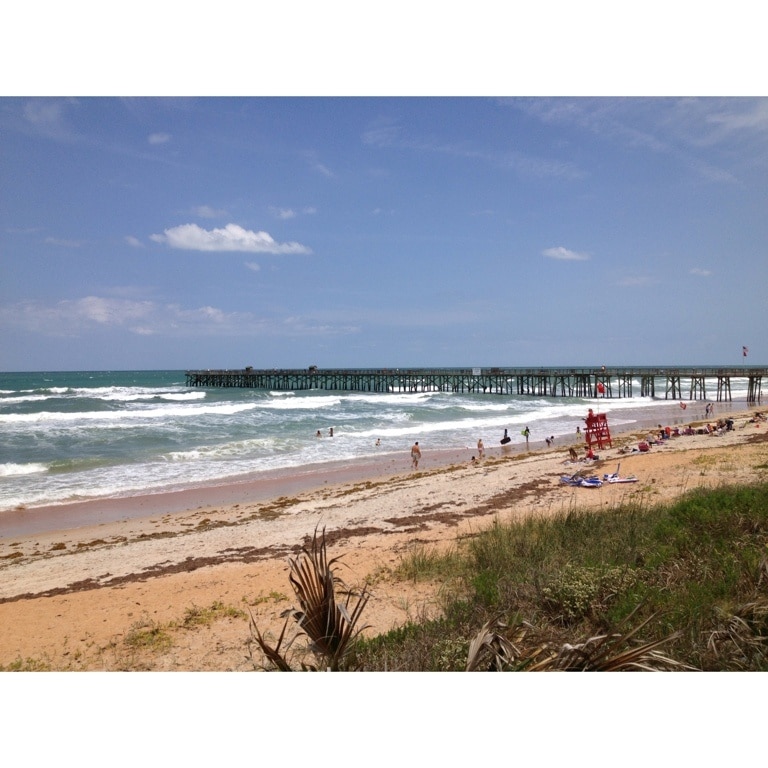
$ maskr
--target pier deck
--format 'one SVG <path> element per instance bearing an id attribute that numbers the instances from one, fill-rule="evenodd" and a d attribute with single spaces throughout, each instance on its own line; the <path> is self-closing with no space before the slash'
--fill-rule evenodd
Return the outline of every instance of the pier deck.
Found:
<path id="1" fill-rule="evenodd" d="M 214 388 L 229 387 L 279 391 L 317 390 L 367 392 L 413 393 L 430 391 L 554 397 L 623 398 L 636 396 L 677 400 L 701 400 L 732 401 L 731 383 L 733 379 L 747 379 L 747 402 L 752 403 L 762 402 L 762 378 L 768 375 L 768 368 L 689 368 L 538 368 L 349 369 L 320 369 L 313 366 L 306 369 L 257 370 L 251 367 L 233 370 L 186 370 L 186 386 Z M 714 397 L 707 390 L 707 381 L 715 391 Z"/>

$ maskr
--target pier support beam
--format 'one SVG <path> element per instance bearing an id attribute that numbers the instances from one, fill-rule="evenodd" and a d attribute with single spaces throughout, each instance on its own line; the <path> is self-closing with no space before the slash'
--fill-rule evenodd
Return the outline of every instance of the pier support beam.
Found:
<path id="1" fill-rule="evenodd" d="M 762 376 L 760 375 L 750 375 L 748 378 L 748 385 L 747 402 L 752 404 L 761 402 L 762 396 L 761 388 Z"/>
<path id="2" fill-rule="evenodd" d="M 717 402 L 726 401 L 730 402 L 732 400 L 731 393 L 731 383 L 729 375 L 718 375 L 717 382 Z"/>

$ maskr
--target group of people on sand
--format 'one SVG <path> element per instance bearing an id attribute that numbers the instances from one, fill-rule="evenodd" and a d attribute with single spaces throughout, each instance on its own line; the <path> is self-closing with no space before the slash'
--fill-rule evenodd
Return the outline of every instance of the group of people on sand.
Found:
<path id="1" fill-rule="evenodd" d="M 683 435 L 704 434 L 720 434 L 733 429 L 733 418 L 719 419 L 715 427 L 710 424 L 694 430 L 691 426 L 681 428 L 658 425 L 658 432 L 649 434 L 642 445 L 661 445 L 669 439 Z M 569 447 L 569 462 L 596 461 L 599 457 L 594 452 L 591 445 L 587 443 L 584 448 L 584 456 L 580 458 L 575 447 Z M 419 442 L 415 441 L 410 452 L 412 469 L 417 469 L 422 456 Z M 471 456 L 471 463 L 485 458 L 485 446 L 481 437 L 477 442 L 477 455 Z M 764 413 L 756 413 L 749 423 L 768 420 Z M 506 428 L 501 441 L 502 447 L 512 441 Z M 525 438 L 527 447 L 530 434 L 530 429 L 526 426 L 521 433 Z M 551 436 L 545 439 L 548 448 L 555 443 L 555 437 Z M 576 434 L 581 437 L 581 429 L 577 425 Z M 634 451 L 639 449 L 620 449 L 620 453 L 626 450 Z M 380 440 L 376 440 L 376 446 L 381 445 Z"/>

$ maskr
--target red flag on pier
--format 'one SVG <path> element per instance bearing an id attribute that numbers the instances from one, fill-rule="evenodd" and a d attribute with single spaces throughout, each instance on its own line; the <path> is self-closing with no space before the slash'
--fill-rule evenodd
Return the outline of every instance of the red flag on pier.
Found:
<path id="1" fill-rule="evenodd" d="M 746 357 L 748 353 L 748 347 L 744 346 L 743 345 L 742 350 L 743 357 Z"/>

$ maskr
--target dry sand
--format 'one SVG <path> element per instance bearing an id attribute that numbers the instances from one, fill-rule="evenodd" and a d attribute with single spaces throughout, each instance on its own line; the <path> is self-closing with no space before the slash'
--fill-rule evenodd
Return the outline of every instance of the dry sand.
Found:
<path id="1" fill-rule="evenodd" d="M 330 557 L 341 556 L 340 574 L 349 585 L 369 584 L 372 596 L 363 616 L 370 635 L 439 612 L 439 584 L 415 584 L 397 579 L 393 573 L 401 558 L 418 547 L 451 546 L 458 538 L 475 534 L 496 519 L 509 520 L 532 514 L 553 515 L 577 506 L 602 508 L 630 499 L 650 503 L 671 499 L 691 488 L 766 479 L 768 459 L 768 423 L 750 423 L 751 411 L 736 415 L 734 430 L 718 436 L 702 435 L 676 437 L 644 453 L 620 453 L 623 446 L 635 446 L 646 432 L 614 436 L 613 444 L 593 466 L 566 464 L 566 446 L 508 455 L 492 454 L 483 461 L 458 463 L 377 477 L 330 475 L 295 493 L 274 498 L 249 498 L 242 488 L 224 503 L 208 503 L 205 494 L 186 496 L 187 512 L 162 512 L 162 501 L 131 500 L 155 513 L 142 517 L 107 514 L 101 524 L 0 538 L 0 668 L 71 670 L 252 670 L 261 659 L 251 642 L 249 611 L 262 631 L 277 632 L 282 625 L 279 613 L 295 604 L 288 580 L 288 558 L 310 540 L 315 528 L 325 528 Z M 560 476 L 584 468 L 597 475 L 613 472 L 620 461 L 622 475 L 636 474 L 638 483 L 609 485 L 596 489 L 573 488 L 560 483 Z M 216 604 L 240 610 L 236 616 L 217 615 L 199 624 L 192 621 L 195 615 Z M 142 630 L 152 630 L 168 642 L 150 646 L 136 643 Z"/>

